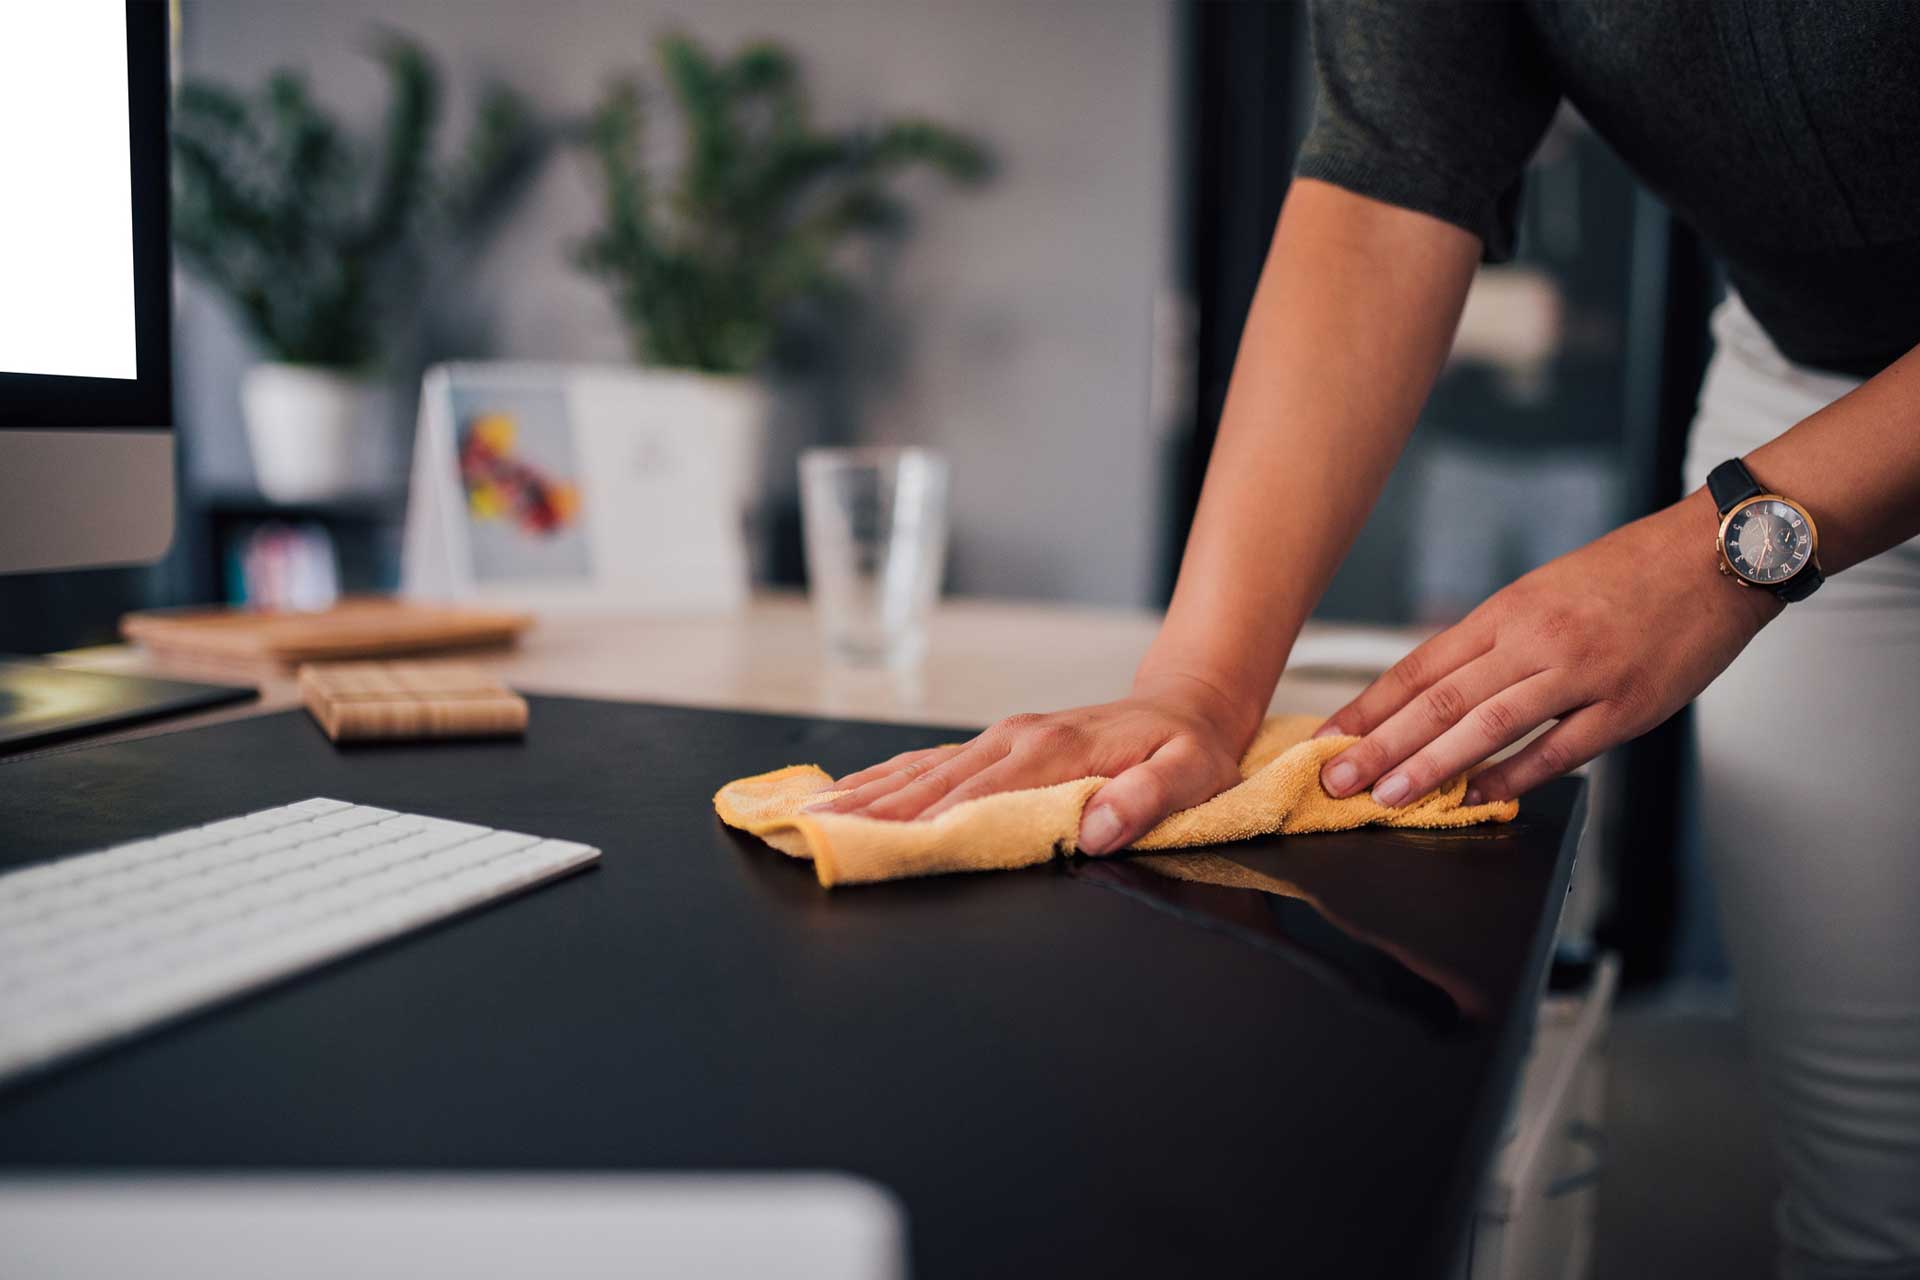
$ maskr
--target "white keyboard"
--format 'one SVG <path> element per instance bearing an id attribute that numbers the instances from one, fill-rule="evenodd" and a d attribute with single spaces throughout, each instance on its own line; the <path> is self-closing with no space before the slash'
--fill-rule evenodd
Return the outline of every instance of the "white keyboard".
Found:
<path id="1" fill-rule="evenodd" d="M 0 875 L 0 1079 L 327 961 L 584 866 L 600 856 L 587 845 L 318 798 Z"/>

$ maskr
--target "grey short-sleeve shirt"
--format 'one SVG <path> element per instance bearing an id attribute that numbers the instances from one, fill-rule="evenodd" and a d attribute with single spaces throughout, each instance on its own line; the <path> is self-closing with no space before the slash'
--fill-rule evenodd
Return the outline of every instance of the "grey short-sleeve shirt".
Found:
<path id="1" fill-rule="evenodd" d="M 1899 0 L 1612 0 L 1315 0 L 1312 25 L 1318 82 L 1315 121 L 1297 161 L 1297 173 L 1446 220 L 1480 237 L 1489 260 L 1511 255 L 1523 168 L 1562 99 L 1572 102 L 1645 184 L 1713 244 L 1750 309 L 1789 359 L 1858 376 L 1870 376 L 1920 343 L 1920 5 Z"/>

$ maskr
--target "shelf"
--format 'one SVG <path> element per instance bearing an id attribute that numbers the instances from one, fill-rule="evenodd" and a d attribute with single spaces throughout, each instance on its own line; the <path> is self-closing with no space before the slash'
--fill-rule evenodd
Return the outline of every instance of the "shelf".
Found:
<path id="1" fill-rule="evenodd" d="M 288 504 L 276 502 L 254 491 L 227 490 L 194 494 L 189 500 L 193 507 L 218 520 L 261 520 L 314 521 L 322 523 L 397 523 L 404 518 L 407 495 L 404 491 L 353 493 L 330 498 Z"/>

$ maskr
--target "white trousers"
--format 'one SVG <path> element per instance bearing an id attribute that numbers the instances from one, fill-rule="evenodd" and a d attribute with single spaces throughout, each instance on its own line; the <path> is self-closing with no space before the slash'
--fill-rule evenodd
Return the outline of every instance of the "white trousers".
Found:
<path id="1" fill-rule="evenodd" d="M 1920 538 L 1838 574 L 1771 623 L 1696 703 L 1705 842 L 1747 1027 L 1768 1103 L 1785 1188 L 1776 1213 L 1783 1276 L 1803 1279 L 1920 1277 Z M 1730 299 L 1713 316 L 1717 349 L 1703 385 L 1686 461 L 1686 483 L 1698 487 L 1714 465 L 1755 448 L 1852 389 L 1854 381 L 1795 366 L 1781 356 L 1737 299 Z"/>

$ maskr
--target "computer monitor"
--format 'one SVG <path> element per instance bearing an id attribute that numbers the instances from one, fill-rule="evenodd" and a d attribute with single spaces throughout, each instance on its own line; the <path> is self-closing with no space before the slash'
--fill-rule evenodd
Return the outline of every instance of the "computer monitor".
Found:
<path id="1" fill-rule="evenodd" d="M 167 150 L 167 7 L 163 0 L 28 0 L 8 5 L 0 33 L 0 573 L 152 561 L 164 554 L 173 535 L 175 474 L 172 430 Z"/>
<path id="2" fill-rule="evenodd" d="M 167 26 L 165 0 L 4 0 L 0 29 L 0 574 L 152 561 L 164 555 L 173 534 L 175 472 L 171 409 Z M 0 751 L 252 696 L 253 690 L 68 669 L 60 664 L 0 657 Z"/>

